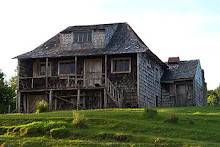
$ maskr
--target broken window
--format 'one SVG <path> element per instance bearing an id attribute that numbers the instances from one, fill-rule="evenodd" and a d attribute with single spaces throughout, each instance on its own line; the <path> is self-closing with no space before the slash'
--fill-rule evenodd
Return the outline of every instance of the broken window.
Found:
<path id="1" fill-rule="evenodd" d="M 73 33 L 73 42 L 77 43 L 80 42 L 91 42 L 92 40 L 92 32 L 77 32 Z"/>
<path id="2" fill-rule="evenodd" d="M 40 76 L 45 76 L 46 74 L 46 63 L 40 63 Z M 48 63 L 48 67 L 47 74 L 50 75 L 51 73 L 50 63 Z"/>
<path id="3" fill-rule="evenodd" d="M 75 72 L 75 62 L 73 61 L 63 61 L 65 62 L 60 62 L 59 65 L 59 74 L 74 74 Z"/>
<path id="4" fill-rule="evenodd" d="M 125 72 L 131 72 L 131 58 L 115 58 L 113 59 L 112 60 L 112 72 L 124 73 Z"/>

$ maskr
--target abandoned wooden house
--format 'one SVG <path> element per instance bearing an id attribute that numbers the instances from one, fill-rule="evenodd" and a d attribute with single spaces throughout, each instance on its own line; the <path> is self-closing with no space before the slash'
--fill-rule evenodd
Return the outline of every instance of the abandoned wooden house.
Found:
<path id="1" fill-rule="evenodd" d="M 169 58 L 167 65 L 169 66 L 169 68 L 165 70 L 163 75 L 161 79 L 162 89 L 162 106 L 202 106 L 207 104 L 207 84 L 205 83 L 204 72 L 201 68 L 200 61 L 198 60 L 180 61 L 179 57 L 175 57 L 173 58 Z"/>
<path id="2" fill-rule="evenodd" d="M 17 108 L 18 112 L 30 113 L 36 111 L 36 102 L 40 100 L 44 100 L 48 102 L 50 111 L 59 110 L 82 109 L 91 109 L 123 107 L 128 107 L 163 106 L 167 105 L 171 106 L 175 105 L 177 106 L 183 104 L 180 102 L 176 103 L 173 99 L 172 86 L 178 91 L 179 87 L 183 87 L 180 82 L 185 83 L 187 90 L 198 87 L 203 91 L 200 79 L 203 75 L 200 73 L 201 67 L 197 66 L 196 76 L 192 77 L 188 77 L 184 80 L 178 80 L 172 77 L 166 76 L 161 83 L 161 76 L 168 71 L 173 71 L 169 64 L 162 62 L 144 43 L 127 23 L 115 23 L 113 24 L 92 25 L 82 26 L 72 26 L 65 29 L 35 49 L 31 51 L 16 57 L 18 60 L 18 80 L 17 103 Z M 188 96 L 186 100 L 193 99 L 186 105 L 200 105 L 200 95 L 198 91 L 192 90 L 192 97 Z M 171 102 L 167 102 L 169 98 Z M 195 61 L 199 64 L 199 61 Z"/>

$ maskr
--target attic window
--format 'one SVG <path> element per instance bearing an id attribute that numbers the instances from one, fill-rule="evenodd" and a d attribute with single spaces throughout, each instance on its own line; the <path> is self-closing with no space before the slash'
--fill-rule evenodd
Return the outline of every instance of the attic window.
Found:
<path id="1" fill-rule="evenodd" d="M 92 40 L 92 32 L 77 32 L 73 33 L 73 41 L 74 43 L 87 42 L 91 42 Z"/>
<path id="2" fill-rule="evenodd" d="M 113 58 L 111 62 L 111 72 L 114 73 L 127 73 L 131 72 L 131 58 Z"/>

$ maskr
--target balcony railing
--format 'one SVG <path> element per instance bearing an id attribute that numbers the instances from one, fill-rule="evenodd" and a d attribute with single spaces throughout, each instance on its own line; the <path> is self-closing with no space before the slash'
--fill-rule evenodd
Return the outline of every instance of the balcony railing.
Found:
<path id="1" fill-rule="evenodd" d="M 105 83 L 105 74 L 103 73 L 93 73 L 89 74 L 85 74 L 69 75 L 56 76 L 40 77 L 20 77 L 19 80 L 19 90 L 33 90 L 52 89 L 59 89 L 78 88 L 87 88 L 100 87 L 104 87 Z"/>

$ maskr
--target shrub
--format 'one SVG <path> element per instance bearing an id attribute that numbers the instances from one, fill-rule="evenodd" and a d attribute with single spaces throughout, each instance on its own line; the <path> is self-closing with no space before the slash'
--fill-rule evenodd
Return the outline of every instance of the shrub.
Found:
<path id="1" fill-rule="evenodd" d="M 151 119 L 157 116 L 157 110 L 150 108 L 145 108 L 144 111 L 143 116 L 146 118 Z"/>
<path id="2" fill-rule="evenodd" d="M 61 128 L 55 128 L 50 130 L 50 136 L 56 138 L 64 138 L 68 136 L 70 132 L 69 131 L 67 128 L 63 127 Z"/>
<path id="3" fill-rule="evenodd" d="M 83 127 L 87 127 L 85 123 L 86 123 L 86 118 L 84 117 L 85 116 L 77 112 L 73 112 L 73 124 L 78 127 L 83 128 Z"/>
<path id="4" fill-rule="evenodd" d="M 38 101 L 36 105 L 37 109 L 36 113 L 48 112 L 48 103 L 46 101 L 42 100 L 40 101 Z"/>
<path id="5" fill-rule="evenodd" d="M 165 122 L 172 123 L 173 124 L 177 124 L 179 119 L 178 115 L 174 112 L 172 112 L 170 118 L 166 119 Z"/>

